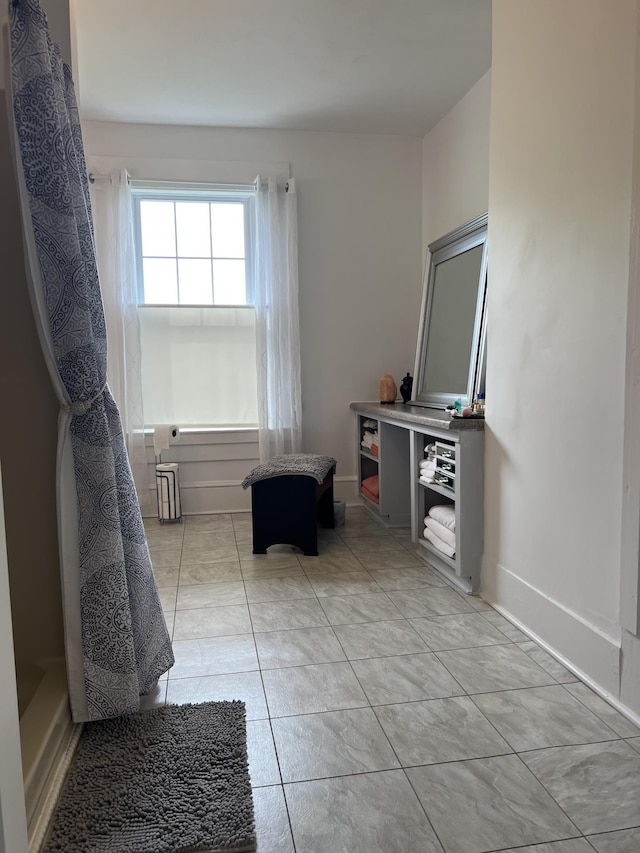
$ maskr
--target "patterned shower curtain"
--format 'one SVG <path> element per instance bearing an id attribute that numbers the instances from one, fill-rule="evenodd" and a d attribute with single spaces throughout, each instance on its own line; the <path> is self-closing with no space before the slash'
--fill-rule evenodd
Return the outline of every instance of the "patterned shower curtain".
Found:
<path id="1" fill-rule="evenodd" d="M 58 512 L 67 667 L 73 719 L 77 722 L 103 718 L 137 710 L 143 696 L 175 662 L 160 603 L 117 408 L 106 383 L 106 328 L 96 265 L 92 218 L 80 126 L 70 69 L 62 63 L 58 47 L 51 42 L 45 16 L 37 0 L 12 0 L 10 16 L 11 80 L 15 129 L 14 143 L 32 302 L 43 351 L 61 405 L 58 447 Z"/>

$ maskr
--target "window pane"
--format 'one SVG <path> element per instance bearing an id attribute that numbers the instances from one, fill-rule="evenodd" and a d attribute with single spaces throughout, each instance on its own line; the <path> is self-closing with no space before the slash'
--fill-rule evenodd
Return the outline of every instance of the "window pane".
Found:
<path id="1" fill-rule="evenodd" d="M 178 246 L 177 255 L 184 257 L 192 257 L 207 258 L 211 257 L 209 204 L 205 202 L 178 202 L 176 206 L 176 215 Z"/>
<path id="2" fill-rule="evenodd" d="M 178 298 L 176 263 L 175 259 L 167 259 L 145 258 L 143 262 L 144 296 L 144 301 L 148 303 L 167 304 L 177 302 Z"/>
<path id="3" fill-rule="evenodd" d="M 179 285 L 179 304 L 212 304 L 213 300 L 211 273 L 211 263 L 209 259 L 204 260 L 180 259 L 178 261 Z"/>
<path id="4" fill-rule="evenodd" d="M 140 201 L 140 210 L 142 241 L 142 256 L 148 256 L 171 257 L 176 255 L 175 234 L 174 203 L 167 201 Z"/>
<path id="5" fill-rule="evenodd" d="M 140 311 L 141 344 L 144 355 L 142 362 L 142 381 L 146 424 L 177 423 L 185 426 L 209 426 L 256 425 L 258 420 L 257 403 L 257 376 L 255 346 L 255 313 L 252 308 L 180 307 L 143 306 Z"/>
<path id="6" fill-rule="evenodd" d="M 244 260 L 213 260 L 214 300 L 216 305 L 246 305 L 246 287 L 245 264 Z"/>
<path id="7" fill-rule="evenodd" d="M 244 258 L 245 254 L 244 235 L 244 205 L 236 203 L 212 203 L 211 208 L 211 222 L 213 257 L 226 258 Z"/>

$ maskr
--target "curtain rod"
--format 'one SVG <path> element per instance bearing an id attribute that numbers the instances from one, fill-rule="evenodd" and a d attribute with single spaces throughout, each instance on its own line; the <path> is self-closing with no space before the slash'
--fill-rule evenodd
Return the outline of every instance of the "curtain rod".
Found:
<path id="1" fill-rule="evenodd" d="M 256 186 L 255 182 L 247 183 L 235 183 L 188 181 L 141 180 L 131 180 L 132 189 L 146 190 L 169 191 L 206 192 L 223 191 L 246 192 L 255 190 Z"/>
<path id="2" fill-rule="evenodd" d="M 161 191 L 166 190 L 185 190 L 189 192 L 244 192 L 258 190 L 258 177 L 251 183 L 211 183 L 184 181 L 138 180 L 133 180 L 129 175 L 128 182 L 132 189 Z M 91 184 L 104 183 L 112 184 L 112 176 L 93 172 L 88 172 L 88 179 Z M 292 178 L 277 182 L 284 186 L 286 193 L 289 189 Z"/>
<path id="3" fill-rule="evenodd" d="M 91 184 L 105 182 L 111 184 L 112 180 L 111 175 L 103 175 L 98 173 L 92 172 L 88 172 L 88 179 Z"/>

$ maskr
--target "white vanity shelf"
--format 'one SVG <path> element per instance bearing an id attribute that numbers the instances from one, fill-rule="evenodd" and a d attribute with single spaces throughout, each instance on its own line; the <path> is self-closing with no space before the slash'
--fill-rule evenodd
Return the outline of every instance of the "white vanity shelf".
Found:
<path id="1" fill-rule="evenodd" d="M 377 473 L 379 480 L 379 504 L 375 503 L 362 496 L 366 507 L 377 520 L 389 527 L 410 526 L 412 539 L 416 544 L 418 556 L 467 593 L 475 592 L 479 587 L 483 542 L 483 497 L 484 419 L 452 418 L 444 411 L 397 403 L 391 405 L 357 402 L 350 405 L 357 417 L 358 463 L 359 483 Z M 431 506 L 444 504 L 455 506 L 455 555 L 449 558 L 424 538 L 424 520 Z M 427 457 L 425 449 L 430 444 L 436 445 L 436 478 L 443 481 L 425 484 L 419 480 L 419 462 Z M 379 452 L 377 457 L 361 447 L 364 424 L 368 419 L 378 423 Z"/>

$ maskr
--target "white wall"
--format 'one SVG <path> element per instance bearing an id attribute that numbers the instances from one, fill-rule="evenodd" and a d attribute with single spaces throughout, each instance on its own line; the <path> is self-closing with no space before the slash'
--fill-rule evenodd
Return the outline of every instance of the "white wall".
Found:
<path id="1" fill-rule="evenodd" d="M 87 122 L 83 125 L 87 161 L 104 171 L 112 166 L 126 166 L 136 178 L 230 180 L 233 174 L 253 175 L 249 164 L 288 163 L 297 183 L 299 227 L 300 320 L 302 356 L 303 435 L 304 451 L 330 454 L 337 458 L 338 494 L 349 498 L 358 496 L 355 480 L 355 428 L 349 401 L 377 399 L 379 377 L 389 371 L 399 384 L 405 372 L 413 368 L 421 292 L 421 139 L 408 137 L 119 124 Z"/>
<path id="2" fill-rule="evenodd" d="M 489 212 L 490 258 L 489 274 L 484 592 L 614 697 L 620 697 L 620 557 L 626 316 L 629 266 L 637 1 L 621 0 L 613 4 L 597 0 L 529 0 L 494 0 Z"/>
<path id="3" fill-rule="evenodd" d="M 489 143 L 491 74 L 489 70 L 461 100 L 423 139 L 423 217 L 422 232 L 424 257 L 428 244 L 487 210 L 489 177 Z"/>

